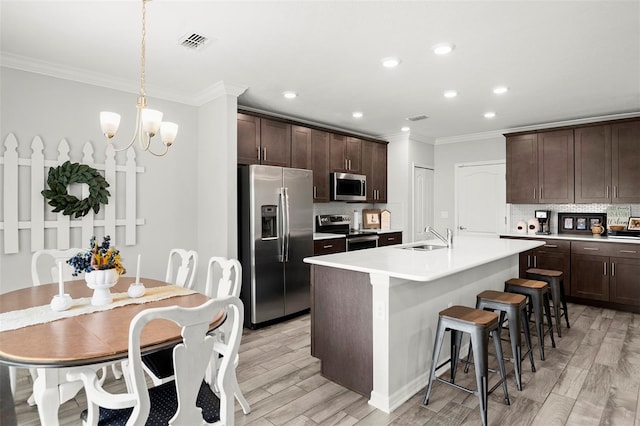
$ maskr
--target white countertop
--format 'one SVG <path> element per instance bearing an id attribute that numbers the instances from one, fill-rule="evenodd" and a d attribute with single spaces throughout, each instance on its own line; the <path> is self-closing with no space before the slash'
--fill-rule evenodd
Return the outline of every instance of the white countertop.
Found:
<path id="1" fill-rule="evenodd" d="M 343 238 L 347 237 L 343 234 L 324 233 L 320 233 L 314 232 L 313 235 L 313 241 L 322 240 L 337 238 Z"/>
<path id="2" fill-rule="evenodd" d="M 459 237 L 454 239 L 454 246 L 451 250 L 446 248 L 430 251 L 401 249 L 421 244 L 443 245 L 439 240 L 433 240 L 340 253 L 305 258 L 304 262 L 312 264 L 367 273 L 375 273 L 413 281 L 431 281 L 538 247 L 545 244 L 541 241 L 518 239 L 502 239 L 495 237 Z"/>
<path id="3" fill-rule="evenodd" d="M 322 233 L 314 232 L 313 237 L 314 241 L 336 238 L 345 238 L 345 234 Z M 396 229 L 360 229 L 369 232 L 379 234 L 402 232 L 402 230 Z"/>
<path id="4" fill-rule="evenodd" d="M 581 241 L 615 243 L 621 243 L 640 244 L 640 239 L 623 238 L 619 238 L 588 234 L 580 235 L 582 234 L 560 234 L 538 235 L 534 235 L 514 233 L 506 233 L 500 235 L 506 237 L 529 238 L 547 239 L 568 240 Z"/>

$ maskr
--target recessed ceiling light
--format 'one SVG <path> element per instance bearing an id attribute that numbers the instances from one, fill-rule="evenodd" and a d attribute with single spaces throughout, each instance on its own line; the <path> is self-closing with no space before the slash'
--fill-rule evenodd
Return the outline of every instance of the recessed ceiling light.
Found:
<path id="1" fill-rule="evenodd" d="M 284 93 L 283 91 L 283 96 L 287 99 L 293 99 L 297 97 L 298 96 L 296 92 L 290 91 L 285 91 Z"/>
<path id="2" fill-rule="evenodd" d="M 433 52 L 438 55 L 446 55 L 450 53 L 454 50 L 455 47 L 456 46 L 450 43 L 440 43 L 433 46 L 432 47 Z"/>
<path id="3" fill-rule="evenodd" d="M 494 94 L 503 94 L 507 92 L 508 91 L 508 87 L 504 86 L 498 86 L 494 88 L 493 91 Z"/>
<path id="4" fill-rule="evenodd" d="M 393 57 L 390 57 L 382 59 L 382 65 L 386 68 L 393 68 L 397 67 L 400 63 L 400 59 Z"/>
<path id="5" fill-rule="evenodd" d="M 444 97 L 449 98 L 453 98 L 457 96 L 457 91 L 453 90 L 449 90 L 444 92 Z"/>
<path id="6" fill-rule="evenodd" d="M 409 128 L 411 127 L 405 126 L 400 129 L 403 132 L 407 132 L 411 129 Z"/>
<path id="7" fill-rule="evenodd" d="M 352 115 L 354 118 L 361 118 L 363 117 L 363 113 L 358 111 L 355 112 L 353 112 Z"/>
<path id="8" fill-rule="evenodd" d="M 496 115 L 496 113 L 494 112 L 486 112 L 484 115 L 484 117 L 490 119 L 490 118 L 494 118 Z"/>

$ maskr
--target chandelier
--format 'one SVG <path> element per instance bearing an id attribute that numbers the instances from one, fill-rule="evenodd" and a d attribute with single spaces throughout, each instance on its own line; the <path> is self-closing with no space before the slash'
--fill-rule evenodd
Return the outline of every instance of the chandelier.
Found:
<path id="1" fill-rule="evenodd" d="M 178 130 L 178 124 L 169 122 L 162 122 L 162 112 L 156 110 L 148 109 L 145 93 L 145 59 L 146 13 L 146 2 L 152 0 L 142 0 L 142 25 L 140 94 L 137 99 L 136 110 L 136 123 L 133 135 L 131 141 L 124 148 L 116 148 L 113 144 L 112 139 L 115 135 L 118 129 L 120 122 L 120 115 L 116 113 L 104 111 L 100 113 L 100 121 L 102 133 L 106 136 L 108 144 L 112 146 L 116 152 L 123 151 L 130 148 L 134 143 L 137 137 L 141 149 L 150 153 L 156 156 L 163 156 L 168 152 L 168 148 L 173 144 Z M 164 145 L 164 149 L 161 153 L 151 150 L 151 140 L 158 132 L 160 130 L 161 140 Z"/>

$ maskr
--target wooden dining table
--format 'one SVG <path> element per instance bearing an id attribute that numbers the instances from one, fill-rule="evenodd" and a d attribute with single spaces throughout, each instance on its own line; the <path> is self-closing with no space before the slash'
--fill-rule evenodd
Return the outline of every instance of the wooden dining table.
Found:
<path id="1" fill-rule="evenodd" d="M 38 376 L 34 384 L 34 394 L 42 426 L 58 425 L 58 409 L 60 402 L 58 386 L 65 381 L 67 368 L 88 365 L 94 365 L 119 361 L 127 358 L 128 350 L 129 324 L 134 316 L 145 309 L 169 306 L 196 307 L 210 299 L 201 292 L 138 304 L 131 304 L 11 330 L 0 332 L 0 364 L 38 369 Z M 52 298 L 58 291 L 58 283 L 25 288 L 0 295 L 0 314 L 49 304 Z M 173 322 L 166 320 L 155 320 L 148 324 L 143 331 L 141 338 L 142 354 L 149 353 L 171 347 L 181 341 L 180 328 Z M 92 290 L 88 288 L 84 279 L 65 282 L 65 291 L 74 299 L 92 296 Z M 111 289 L 112 293 L 125 293 L 134 279 L 129 277 L 121 277 L 116 285 Z M 169 285 L 165 282 L 146 278 L 141 280 L 146 288 Z M 211 323 L 212 330 L 218 327 L 225 319 L 221 312 Z"/>

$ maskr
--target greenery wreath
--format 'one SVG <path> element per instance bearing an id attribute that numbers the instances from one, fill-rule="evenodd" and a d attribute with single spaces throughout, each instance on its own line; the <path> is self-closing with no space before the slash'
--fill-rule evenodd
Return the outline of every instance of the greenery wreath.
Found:
<path id="1" fill-rule="evenodd" d="M 96 214 L 99 212 L 101 204 L 107 204 L 110 193 L 106 188 L 110 185 L 105 179 L 97 170 L 85 164 L 73 163 L 67 161 L 60 166 L 50 168 L 47 181 L 49 189 L 44 190 L 40 193 L 47 199 L 50 206 L 54 207 L 53 212 L 61 212 L 65 215 L 79 217 L 85 216 L 92 209 Z M 81 200 L 67 192 L 67 186 L 73 183 L 83 183 L 89 185 L 89 196 Z"/>

